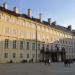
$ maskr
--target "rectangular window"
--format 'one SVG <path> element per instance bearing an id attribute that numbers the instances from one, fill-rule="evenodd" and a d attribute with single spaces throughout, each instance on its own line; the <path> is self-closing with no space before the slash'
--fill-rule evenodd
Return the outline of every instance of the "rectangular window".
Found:
<path id="1" fill-rule="evenodd" d="M 14 54 L 13 52 L 13 58 L 17 57 L 16 56 L 15 52 Z"/>
<path id="2" fill-rule="evenodd" d="M 70 46 L 70 42 L 69 40 L 69 44 Z"/>
<path id="3" fill-rule="evenodd" d="M 66 43 L 67 45 L 67 41 L 65 41 Z"/>
<path id="4" fill-rule="evenodd" d="M 35 34 L 33 32 L 32 37 L 32 39 L 35 39 Z"/>
<path id="5" fill-rule="evenodd" d="M 8 44 L 9 40 L 7 39 L 5 39 L 5 48 L 8 48 Z"/>
<path id="6" fill-rule="evenodd" d="M 29 58 L 29 54 L 27 54 L 27 58 Z"/>
<path id="7" fill-rule="evenodd" d="M 49 45 L 46 46 L 46 51 L 49 51 Z"/>
<path id="8" fill-rule="evenodd" d="M 31 33 L 30 32 L 26 32 L 26 35 L 29 40 L 30 38 Z"/>
<path id="9" fill-rule="evenodd" d="M 32 50 L 35 50 L 36 46 L 35 48 L 35 43 L 32 43 Z"/>
<path id="10" fill-rule="evenodd" d="M 33 53 L 32 58 L 35 58 L 35 54 L 34 55 Z"/>
<path id="11" fill-rule="evenodd" d="M 48 44 L 46 48 L 49 49 L 49 45 Z"/>
<path id="12" fill-rule="evenodd" d="M 42 55 L 38 54 L 38 58 L 40 58 L 40 56 Z"/>
<path id="13" fill-rule="evenodd" d="M 17 34 L 17 30 L 15 29 L 13 29 L 13 34 L 16 35 Z"/>
<path id="14" fill-rule="evenodd" d="M 16 49 L 16 40 L 13 40 L 13 48 Z"/>
<path id="15" fill-rule="evenodd" d="M 17 19 L 15 17 L 13 20 L 14 24 L 17 24 Z"/>
<path id="16" fill-rule="evenodd" d="M 51 50 L 53 50 L 53 45 L 51 45 Z"/>
<path id="17" fill-rule="evenodd" d="M 24 32 L 20 31 L 20 36 L 23 37 L 24 37 Z"/>
<path id="18" fill-rule="evenodd" d="M 63 43 L 64 45 L 64 40 L 62 41 Z"/>
<path id="19" fill-rule="evenodd" d="M 42 44 L 42 48 L 45 47 L 45 44 Z"/>
<path id="20" fill-rule="evenodd" d="M 9 27 L 6 27 L 5 29 L 5 33 L 9 33 L 10 31 Z"/>
<path id="21" fill-rule="evenodd" d="M 9 22 L 10 20 L 10 16 L 6 16 L 6 22 Z"/>
<path id="22" fill-rule="evenodd" d="M 5 53 L 4 57 L 7 58 L 8 58 L 8 53 Z"/>
<path id="23" fill-rule="evenodd" d="M 20 49 L 23 49 L 23 41 L 20 41 Z"/>
<path id="24" fill-rule="evenodd" d="M 21 52 L 20 57 L 21 58 L 23 58 L 23 54 Z"/>
<path id="25" fill-rule="evenodd" d="M 30 46 L 30 44 L 31 43 L 27 42 L 27 47 L 26 45 L 27 48 L 25 49 L 29 50 Z"/>

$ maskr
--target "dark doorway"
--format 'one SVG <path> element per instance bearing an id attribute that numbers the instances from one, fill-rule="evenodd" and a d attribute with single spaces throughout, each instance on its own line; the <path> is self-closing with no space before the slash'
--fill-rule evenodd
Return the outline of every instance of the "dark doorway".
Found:
<path id="1" fill-rule="evenodd" d="M 57 60 L 57 53 L 52 53 L 51 56 L 53 62 L 57 62 L 58 58 Z"/>

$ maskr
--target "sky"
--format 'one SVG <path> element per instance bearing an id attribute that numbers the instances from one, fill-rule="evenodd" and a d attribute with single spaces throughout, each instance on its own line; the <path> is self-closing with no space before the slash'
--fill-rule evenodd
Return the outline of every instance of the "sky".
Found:
<path id="1" fill-rule="evenodd" d="M 68 25 L 72 25 L 72 28 L 75 29 L 75 0 L 0 0 L 0 5 L 1 5 L 5 2 L 7 2 L 8 6 L 8 10 L 9 9 L 13 10 L 13 8 L 15 5 L 18 9 L 19 7 L 20 13 L 24 13 L 27 14 L 27 9 L 31 8 L 32 10 L 32 16 L 38 18 L 39 17 L 39 13 L 42 13 L 43 19 L 44 20 L 48 21 L 46 20 L 49 18 L 51 18 L 52 23 L 54 21 L 56 21 L 58 25 L 64 26 L 67 27 Z"/>

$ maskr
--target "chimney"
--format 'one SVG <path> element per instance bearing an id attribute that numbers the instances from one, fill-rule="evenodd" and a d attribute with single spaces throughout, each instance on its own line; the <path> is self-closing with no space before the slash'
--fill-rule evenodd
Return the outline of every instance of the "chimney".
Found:
<path id="1" fill-rule="evenodd" d="M 28 15 L 31 19 L 32 15 L 32 9 L 28 9 Z"/>
<path id="2" fill-rule="evenodd" d="M 16 7 L 14 7 L 13 10 L 14 12 L 19 13 L 19 9 Z"/>
<path id="3" fill-rule="evenodd" d="M 56 21 L 55 21 L 51 23 L 53 24 L 51 25 L 56 25 Z"/>
<path id="4" fill-rule="evenodd" d="M 42 21 L 42 13 L 39 13 L 39 17 L 41 23 Z"/>
<path id="5" fill-rule="evenodd" d="M 3 6 L 6 10 L 7 8 L 7 3 L 5 3 L 7 2 L 3 3 Z"/>
<path id="6" fill-rule="evenodd" d="M 72 26 L 70 25 L 68 25 L 67 29 L 70 30 L 72 30 Z"/>
<path id="7" fill-rule="evenodd" d="M 48 22 L 50 26 L 51 24 L 51 18 L 48 18 Z"/>

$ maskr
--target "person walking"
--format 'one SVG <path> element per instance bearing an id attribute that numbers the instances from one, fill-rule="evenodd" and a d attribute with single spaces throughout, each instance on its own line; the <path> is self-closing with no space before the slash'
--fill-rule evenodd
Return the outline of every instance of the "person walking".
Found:
<path id="1" fill-rule="evenodd" d="M 49 64 L 51 64 L 51 60 L 49 58 Z"/>

